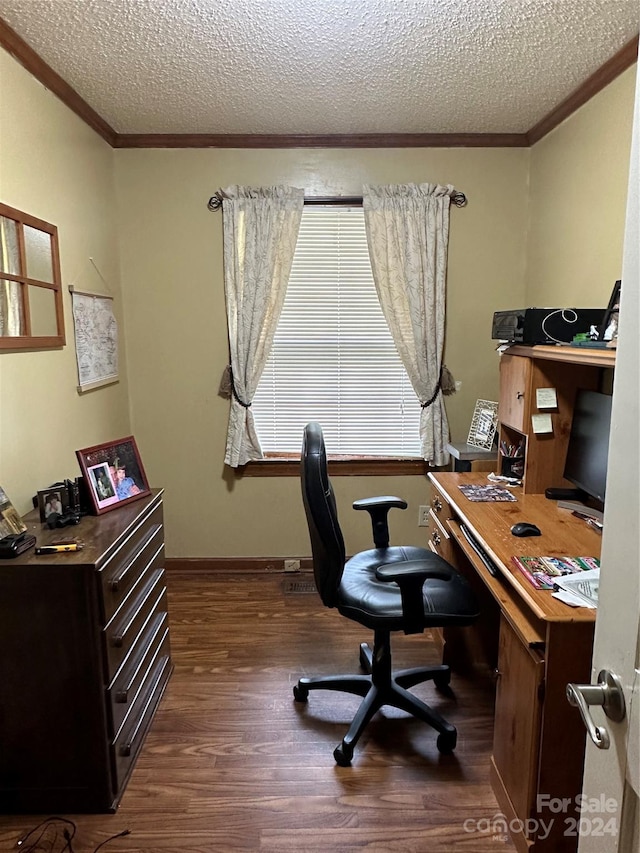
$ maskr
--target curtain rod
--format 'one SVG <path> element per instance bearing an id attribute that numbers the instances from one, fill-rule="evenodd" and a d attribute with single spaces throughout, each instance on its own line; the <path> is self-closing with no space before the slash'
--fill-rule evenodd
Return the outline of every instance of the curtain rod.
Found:
<path id="1" fill-rule="evenodd" d="M 304 206 L 324 205 L 357 206 L 362 206 L 363 202 L 363 196 L 312 196 L 310 197 L 304 196 Z M 208 209 L 212 211 L 216 211 L 221 208 L 224 196 L 222 190 L 218 190 L 208 201 Z M 459 191 L 454 191 L 451 196 L 451 203 L 458 207 L 462 207 L 466 205 L 467 201 L 465 194 Z"/>

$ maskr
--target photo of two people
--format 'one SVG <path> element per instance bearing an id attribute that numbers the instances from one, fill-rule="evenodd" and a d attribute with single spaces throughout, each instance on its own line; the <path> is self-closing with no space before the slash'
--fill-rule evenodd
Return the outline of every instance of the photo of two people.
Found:
<path id="1" fill-rule="evenodd" d="M 129 437 L 115 442 L 77 451 L 78 459 L 88 484 L 95 509 L 98 514 L 126 502 L 149 493 L 150 491 L 134 438 Z"/>

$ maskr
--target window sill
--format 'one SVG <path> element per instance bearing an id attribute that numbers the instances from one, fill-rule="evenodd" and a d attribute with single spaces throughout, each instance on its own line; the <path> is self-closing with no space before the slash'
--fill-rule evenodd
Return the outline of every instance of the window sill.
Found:
<path id="1" fill-rule="evenodd" d="M 419 458 L 393 458 L 338 456 L 328 456 L 329 475 L 333 477 L 346 476 L 395 476 L 418 475 L 426 476 L 430 468 L 427 462 Z M 300 477 L 300 457 L 269 457 L 263 460 L 248 463 L 236 471 L 240 476 L 249 477 Z"/>

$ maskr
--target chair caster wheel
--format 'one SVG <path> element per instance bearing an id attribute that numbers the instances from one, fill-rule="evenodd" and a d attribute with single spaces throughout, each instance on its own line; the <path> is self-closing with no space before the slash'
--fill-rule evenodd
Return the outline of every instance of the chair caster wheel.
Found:
<path id="1" fill-rule="evenodd" d="M 454 731 L 439 734 L 437 741 L 437 749 L 442 754 L 449 754 L 453 752 L 456 746 L 457 740 L 457 733 L 454 728 Z"/>
<path id="2" fill-rule="evenodd" d="M 336 762 L 339 766 L 346 767 L 350 766 L 353 755 L 353 748 L 346 746 L 342 742 L 334 751 L 333 755 Z"/>
<path id="3" fill-rule="evenodd" d="M 293 687 L 293 693 L 295 702 L 306 702 L 308 699 L 308 694 L 309 692 L 307 688 L 298 684 Z"/>
<path id="4" fill-rule="evenodd" d="M 436 689 L 446 692 L 450 692 L 448 688 L 449 688 L 451 677 L 451 671 L 434 676 L 433 682 Z"/>
<path id="5" fill-rule="evenodd" d="M 367 643 L 360 644 L 359 657 L 360 667 L 365 673 L 370 674 L 372 667 L 372 653 Z"/>

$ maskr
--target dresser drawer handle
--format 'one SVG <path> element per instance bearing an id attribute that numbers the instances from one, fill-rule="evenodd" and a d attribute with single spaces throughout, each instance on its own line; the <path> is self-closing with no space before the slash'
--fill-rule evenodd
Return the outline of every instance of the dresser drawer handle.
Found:
<path id="1" fill-rule="evenodd" d="M 128 701 L 136 680 L 142 671 L 142 667 L 147 656 L 150 647 L 156 640 L 163 623 L 166 621 L 166 613 L 161 613 L 158 624 L 151 637 L 148 645 L 130 676 L 128 683 L 122 687 L 116 692 L 115 701 L 120 704 L 126 704 Z M 157 657 L 159 652 L 168 635 L 168 628 L 166 628 L 161 640 L 154 654 L 154 661 Z"/>
<path id="2" fill-rule="evenodd" d="M 441 538 L 438 532 L 434 531 L 432 535 L 432 541 L 433 541 L 435 545 L 439 546 L 441 543 Z"/>
<path id="3" fill-rule="evenodd" d="M 162 524 L 157 524 L 152 526 L 145 537 L 139 544 L 135 551 L 130 556 L 129 561 L 119 574 L 115 575 L 110 581 L 110 585 L 112 592 L 117 592 L 121 584 L 132 567 L 136 566 L 137 559 L 157 533 L 161 528 Z"/>
<path id="4" fill-rule="evenodd" d="M 140 714 L 136 725 L 125 742 L 120 746 L 119 751 L 121 757 L 127 757 L 131 755 L 133 747 L 137 739 L 148 720 L 148 713 L 154 701 L 156 690 L 162 678 L 166 666 L 169 659 L 168 656 L 163 658 L 154 677 L 145 705 Z"/>
<path id="5" fill-rule="evenodd" d="M 136 602 L 137 605 L 130 615 L 128 621 L 118 630 L 113 634 L 111 642 L 114 647 L 121 648 L 123 645 L 125 637 L 134 625 L 140 613 L 154 594 L 158 597 L 150 611 L 156 607 L 165 593 L 165 587 L 161 588 L 159 594 L 156 592 L 164 571 L 159 569 L 158 572 L 149 588 L 141 601 Z"/>
<path id="6" fill-rule="evenodd" d="M 443 506 L 439 498 L 435 497 L 432 501 L 432 506 L 434 510 L 438 513 L 442 511 Z"/>

